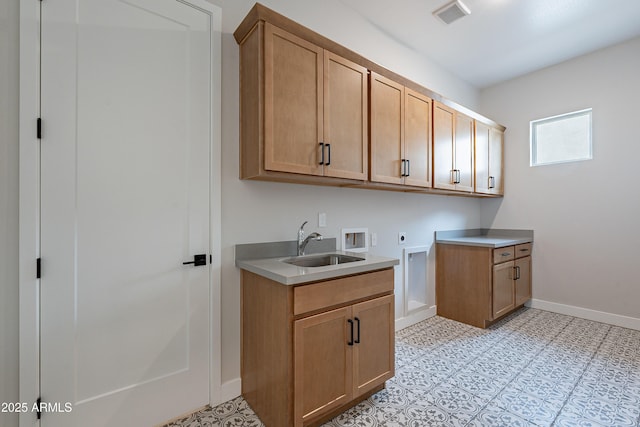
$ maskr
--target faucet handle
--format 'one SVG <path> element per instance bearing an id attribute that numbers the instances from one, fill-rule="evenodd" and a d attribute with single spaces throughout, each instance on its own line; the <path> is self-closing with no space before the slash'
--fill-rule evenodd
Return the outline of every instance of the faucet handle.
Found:
<path id="1" fill-rule="evenodd" d="M 300 227 L 299 230 L 302 231 L 304 227 L 308 222 L 309 221 L 304 221 Z"/>

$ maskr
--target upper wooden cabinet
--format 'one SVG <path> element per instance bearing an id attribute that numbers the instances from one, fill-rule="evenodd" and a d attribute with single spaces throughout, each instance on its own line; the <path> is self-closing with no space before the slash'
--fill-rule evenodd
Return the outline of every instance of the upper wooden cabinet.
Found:
<path id="1" fill-rule="evenodd" d="M 476 137 L 476 164 L 475 169 L 476 173 L 475 188 L 476 193 L 499 195 L 504 195 L 504 186 L 502 177 L 503 173 L 502 168 L 504 144 L 504 132 L 476 120 L 475 139 Z"/>
<path id="2" fill-rule="evenodd" d="M 407 185 L 421 187 L 431 187 L 432 165 L 431 132 L 431 108 L 432 100 L 428 97 L 380 75 L 371 72 L 371 163 L 370 180 L 375 182 Z"/>
<path id="3" fill-rule="evenodd" d="M 368 133 L 367 69 L 330 52 L 269 23 L 260 22 L 241 43 L 241 178 L 252 178 L 274 172 L 327 176 L 365 181 L 368 171 L 367 155 Z"/>
<path id="4" fill-rule="evenodd" d="M 434 158 L 434 188 L 470 192 L 474 192 L 474 120 L 470 117 L 459 112 L 454 109 L 436 101 L 433 108 L 433 134 L 434 142 L 433 146 Z"/>
<path id="5" fill-rule="evenodd" d="M 502 143 L 503 127 L 381 66 L 256 2 L 233 34 L 240 47 L 240 178 L 275 181 L 483 197 L 498 197 L 502 195 L 503 182 L 501 150 L 486 147 Z M 473 127 L 475 120 L 489 125 L 486 141 L 474 159 L 475 137 L 481 138 L 485 129 Z M 480 169 L 476 175 L 474 162 Z"/>
<path id="6" fill-rule="evenodd" d="M 267 23 L 264 26 L 264 147 L 264 168 L 270 170 L 318 175 L 323 173 L 319 160 L 319 144 L 322 140 L 323 99 L 323 49 Z"/>
<path id="7" fill-rule="evenodd" d="M 324 135 L 323 140 L 327 153 L 324 162 L 325 166 L 324 171 L 325 176 L 363 180 L 367 179 L 368 171 L 368 70 L 331 52 L 324 50 Z"/>

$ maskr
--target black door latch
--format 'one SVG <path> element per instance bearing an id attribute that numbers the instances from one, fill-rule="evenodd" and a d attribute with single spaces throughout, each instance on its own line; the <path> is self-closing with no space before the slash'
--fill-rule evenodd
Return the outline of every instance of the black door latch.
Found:
<path id="1" fill-rule="evenodd" d="M 199 266 L 206 265 L 207 263 L 206 258 L 206 254 L 197 254 L 199 255 L 194 255 L 194 260 L 192 261 L 187 262 L 183 262 L 183 265 L 193 264 L 195 266 Z"/>

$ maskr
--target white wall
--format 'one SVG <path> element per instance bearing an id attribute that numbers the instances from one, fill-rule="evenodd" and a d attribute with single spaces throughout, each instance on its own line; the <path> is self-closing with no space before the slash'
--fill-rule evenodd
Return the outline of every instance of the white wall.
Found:
<path id="1" fill-rule="evenodd" d="M 378 246 L 371 251 L 380 255 L 402 258 L 402 247 L 397 244 L 397 232 L 406 231 L 409 238 L 405 246 L 432 245 L 434 230 L 480 227 L 479 200 L 455 197 L 424 195 L 238 180 L 239 134 L 238 130 L 239 112 L 238 47 L 231 35 L 253 5 L 253 0 L 211 1 L 223 7 L 223 190 L 222 323 L 222 382 L 236 380 L 240 373 L 240 272 L 234 265 L 234 244 L 295 239 L 298 226 L 305 220 L 309 220 L 308 231 L 318 231 L 327 237 L 339 237 L 340 227 L 367 227 L 378 234 Z M 288 17 L 388 68 L 464 105 L 475 108 L 478 94 L 473 87 L 453 77 L 433 63 L 391 40 L 336 0 L 322 1 L 272 0 L 261 3 Z M 402 275 L 400 267 L 396 267 L 396 316 L 402 316 Z M 434 304 L 434 253 L 430 250 L 430 305 Z M 327 228 L 317 229 L 317 212 L 327 212 Z"/>
<path id="2" fill-rule="evenodd" d="M 239 271 L 234 267 L 233 250 L 234 244 L 295 239 L 297 227 L 304 220 L 310 220 L 308 231 L 316 230 L 318 212 L 327 212 L 329 227 L 317 230 L 329 237 L 338 237 L 340 227 L 367 227 L 378 234 L 377 254 L 402 258 L 402 247 L 397 245 L 397 232 L 406 231 L 408 236 L 407 246 L 432 245 L 434 230 L 473 227 L 480 226 L 479 200 L 463 198 L 245 181 L 238 180 L 238 91 L 238 46 L 231 35 L 253 4 L 254 0 L 209 0 L 223 8 L 223 157 L 222 314 L 222 382 L 238 380 L 240 372 L 239 290 Z M 0 214 L 0 277 L 2 281 L 0 306 L 0 401 L 18 401 L 18 279 L 17 275 L 18 185 L 18 21 L 19 0 L 1 1 L 0 14 L 2 21 L 0 37 Z M 322 1 L 273 0 L 262 2 L 267 6 L 299 22 L 372 60 L 469 108 L 477 109 L 478 91 L 470 85 L 454 77 L 436 64 L 390 39 L 337 0 Z M 433 256 L 430 252 L 430 304 L 434 303 L 434 279 Z M 396 285 L 401 296 L 401 269 L 396 267 Z M 17 425 L 17 419 L 2 419 L 0 425 Z M 401 301 L 398 297 L 396 312 L 401 315 Z"/>
<path id="3" fill-rule="evenodd" d="M 18 230 L 18 80 L 19 47 L 18 34 L 19 0 L 0 1 L 0 402 L 17 402 L 19 397 L 18 390 Z M 0 413 L 0 425 L 5 426 L 17 425 L 17 418 L 14 414 Z"/>
<path id="4" fill-rule="evenodd" d="M 640 319 L 640 282 L 636 271 L 640 238 L 640 199 L 637 185 L 639 181 L 640 141 L 638 126 L 640 91 L 640 37 L 633 40 L 486 89 L 481 92 L 481 111 L 506 126 L 506 186 L 504 199 L 484 202 L 482 209 L 482 225 L 500 228 L 531 228 L 535 230 L 533 273 L 533 297 L 540 300 Z M 529 168 L 529 121 L 589 107 L 593 107 L 593 161 Z"/>

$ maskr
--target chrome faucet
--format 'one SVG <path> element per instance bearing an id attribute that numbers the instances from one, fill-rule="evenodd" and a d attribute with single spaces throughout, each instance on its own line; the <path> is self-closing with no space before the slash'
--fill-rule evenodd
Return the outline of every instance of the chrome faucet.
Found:
<path id="1" fill-rule="evenodd" d="M 316 232 L 310 233 L 305 239 L 304 227 L 307 223 L 307 221 L 303 222 L 298 231 L 298 241 L 297 248 L 298 256 L 304 255 L 305 249 L 310 240 L 315 240 L 320 241 L 324 238 L 322 235 Z"/>

